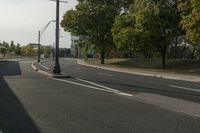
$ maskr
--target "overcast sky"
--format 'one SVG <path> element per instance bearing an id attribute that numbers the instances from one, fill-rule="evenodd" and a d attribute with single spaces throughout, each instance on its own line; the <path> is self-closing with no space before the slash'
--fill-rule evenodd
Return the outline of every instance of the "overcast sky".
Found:
<path id="1" fill-rule="evenodd" d="M 12 40 L 16 43 L 20 43 L 21 45 L 25 45 L 29 43 L 37 43 L 38 34 L 38 30 L 42 29 L 50 20 L 55 20 L 56 3 L 48 0 L 0 0 L 0 40 L 9 42 Z M 55 42 L 55 23 L 51 23 L 51 24 L 45 32 L 42 37 L 41 43 L 47 45 L 49 45 Z M 62 19 L 63 14 L 68 10 L 73 8 L 77 4 L 77 0 L 64 0 L 69 2 L 67 3 L 61 3 L 60 6 L 60 19 Z M 61 34 L 60 43 L 60 47 L 70 47 L 71 40 L 70 39 L 70 34 L 63 31 L 63 30 L 62 29 Z"/>

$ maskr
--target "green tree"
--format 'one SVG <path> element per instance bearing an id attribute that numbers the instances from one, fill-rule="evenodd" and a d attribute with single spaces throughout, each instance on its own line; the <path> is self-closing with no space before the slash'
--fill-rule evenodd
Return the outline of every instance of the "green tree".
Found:
<path id="1" fill-rule="evenodd" d="M 129 13 L 130 14 L 125 14 L 119 15 L 115 18 L 115 22 L 112 29 L 113 40 L 116 46 L 119 50 L 125 50 L 129 49 L 130 53 L 130 57 L 131 57 L 133 52 L 136 53 L 138 47 L 137 44 L 138 44 L 140 40 L 138 34 L 139 36 L 139 32 L 136 31 L 135 26 L 135 21 L 133 16 Z"/>
<path id="2" fill-rule="evenodd" d="M 3 58 L 5 58 L 5 56 L 7 52 L 7 51 L 6 47 L 1 47 L 0 50 L 3 55 Z"/>
<path id="3" fill-rule="evenodd" d="M 44 56 L 48 58 L 49 58 L 51 54 L 51 50 L 52 51 L 50 47 L 45 47 L 44 50 Z"/>
<path id="4" fill-rule="evenodd" d="M 92 44 L 97 51 L 100 52 L 101 56 L 101 63 L 104 64 L 105 54 L 111 50 L 114 47 L 111 29 L 113 25 L 115 17 L 119 12 L 120 10 L 119 5 L 118 5 L 120 1 L 112 0 L 100 0 L 102 1 L 96 0 L 78 0 L 78 5 L 77 5 L 75 10 L 70 10 L 65 14 L 61 23 L 61 25 L 64 29 L 66 31 L 70 32 L 75 35 L 80 36 L 85 36 L 85 37 L 89 44 Z"/>
<path id="5" fill-rule="evenodd" d="M 0 51 L 3 55 L 3 57 L 4 59 L 7 53 L 9 48 L 9 44 L 7 42 L 3 41 L 1 44 Z"/>
<path id="6" fill-rule="evenodd" d="M 15 49 L 15 46 L 14 41 L 11 41 L 9 49 L 10 54 L 11 53 L 13 53 Z"/>
<path id="7" fill-rule="evenodd" d="M 9 43 L 8 43 L 4 41 L 2 42 L 2 46 L 4 46 L 8 51 L 9 47 Z"/>
<path id="8" fill-rule="evenodd" d="M 182 27 L 185 32 L 185 36 L 188 42 L 193 45 L 194 48 L 192 52 L 192 58 L 193 58 L 196 48 L 196 46 L 200 45 L 200 1 L 198 0 L 181 0 L 180 5 L 179 3 L 179 8 L 181 12 L 182 20 L 181 18 L 181 23 Z"/>
<path id="9" fill-rule="evenodd" d="M 17 45 L 14 50 L 15 54 L 16 56 L 17 54 L 17 57 L 21 55 L 21 49 L 20 44 L 17 44 Z"/>
<path id="10" fill-rule="evenodd" d="M 33 46 L 29 44 L 29 45 L 26 46 L 25 51 L 26 55 L 29 56 L 33 56 L 34 55 L 34 51 Z"/>
<path id="11" fill-rule="evenodd" d="M 166 67 L 166 51 L 168 47 L 172 42 L 175 37 L 178 36 L 179 25 L 180 19 L 180 15 L 177 9 L 177 1 L 175 0 L 136 0 L 134 4 L 134 5 L 133 9 L 136 22 L 136 29 L 142 33 L 142 37 L 145 42 L 154 46 L 155 46 L 162 56 L 162 66 L 164 70 Z"/>

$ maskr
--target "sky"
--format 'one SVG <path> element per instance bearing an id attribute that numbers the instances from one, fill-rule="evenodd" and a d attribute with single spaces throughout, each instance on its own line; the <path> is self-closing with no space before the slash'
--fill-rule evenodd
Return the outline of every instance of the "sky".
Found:
<path id="1" fill-rule="evenodd" d="M 4 41 L 9 42 L 13 40 L 16 44 L 19 43 L 22 45 L 26 45 L 29 43 L 37 43 L 38 41 L 38 31 L 44 28 L 47 23 L 52 20 L 55 20 L 56 12 L 56 2 L 51 1 L 47 0 L 0 0 L 0 41 Z M 51 23 L 47 29 L 42 36 L 41 40 L 41 44 L 46 45 L 52 45 L 55 41 L 55 23 Z M 66 11 L 71 9 L 74 8 L 78 1 L 74 0 L 62 0 L 64 1 L 68 1 L 68 3 L 60 3 L 60 22 L 62 19 L 62 17 Z M 65 48 L 69 48 L 71 44 L 71 40 L 70 33 L 64 32 L 62 28 L 61 29 L 60 47 Z"/>

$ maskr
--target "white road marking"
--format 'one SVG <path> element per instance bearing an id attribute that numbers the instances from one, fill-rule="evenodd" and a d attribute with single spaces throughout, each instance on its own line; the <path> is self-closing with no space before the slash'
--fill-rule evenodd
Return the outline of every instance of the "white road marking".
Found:
<path id="1" fill-rule="evenodd" d="M 174 85 L 170 85 L 170 87 L 175 88 L 186 90 L 198 92 L 200 92 L 200 90 L 190 88 L 178 86 Z"/>
<path id="2" fill-rule="evenodd" d="M 32 63 L 31 66 L 35 71 L 39 71 L 38 70 L 34 65 L 34 63 Z"/>
<path id="3" fill-rule="evenodd" d="M 97 73 L 100 75 L 109 76 L 110 77 L 114 77 L 114 75 L 112 75 L 104 73 Z"/>
<path id="4" fill-rule="evenodd" d="M 51 69 L 45 66 L 40 63 L 39 64 L 40 66 L 48 70 Z"/>
<path id="5" fill-rule="evenodd" d="M 131 97 L 132 95 L 133 94 L 124 93 L 117 90 L 111 89 L 113 90 L 107 89 L 105 89 L 97 87 L 87 85 L 75 82 L 66 80 L 53 78 L 54 80 L 63 82 L 68 83 L 75 85 L 78 85 L 79 86 L 88 88 L 101 91 L 113 93 L 118 95 L 127 96 Z"/>
<path id="6" fill-rule="evenodd" d="M 97 84 L 93 82 L 85 80 L 79 78 L 75 78 L 78 80 L 83 82 L 88 83 L 95 86 L 100 87 L 104 89 L 109 90 L 114 92 L 119 93 L 119 91 L 105 86 Z"/>

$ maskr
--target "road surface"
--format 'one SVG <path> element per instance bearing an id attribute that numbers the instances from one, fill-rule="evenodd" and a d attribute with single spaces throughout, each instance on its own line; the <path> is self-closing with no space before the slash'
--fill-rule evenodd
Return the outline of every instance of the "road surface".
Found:
<path id="1" fill-rule="evenodd" d="M 5 133 L 148 133 L 196 133 L 200 132 L 200 118 L 198 114 L 199 100 L 199 94 L 200 93 L 182 89 L 166 87 L 165 86 L 173 84 L 178 86 L 180 82 L 150 78 L 124 74 L 84 67 L 76 64 L 75 60 L 61 60 L 62 70 L 70 74 L 74 78 L 66 79 L 53 79 L 42 75 L 33 70 L 30 65 L 32 61 L 9 62 L 0 64 L 0 129 Z M 158 100 L 166 104 L 164 99 L 173 100 L 179 103 L 185 102 L 185 107 L 190 106 L 197 107 L 193 109 L 185 112 L 180 112 L 169 107 L 161 106 L 157 104 L 152 100 Z M 198 89 L 198 84 L 184 82 L 181 86 L 195 87 L 192 89 Z M 133 96 L 121 95 L 117 92 L 123 92 L 129 94 Z M 51 67 L 52 63 L 48 62 L 44 64 L 47 67 Z"/>

